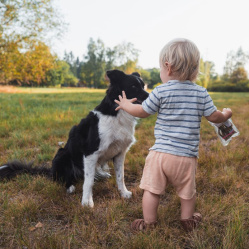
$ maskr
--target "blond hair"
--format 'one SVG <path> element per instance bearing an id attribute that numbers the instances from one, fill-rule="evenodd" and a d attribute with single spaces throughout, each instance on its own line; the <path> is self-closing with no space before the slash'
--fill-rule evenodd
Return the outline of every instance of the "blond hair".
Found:
<path id="1" fill-rule="evenodd" d="M 178 38 L 171 41 L 164 46 L 160 53 L 160 67 L 165 67 L 168 62 L 172 71 L 172 75 L 178 79 L 178 80 L 183 81 L 187 80 L 194 81 L 197 79 L 199 73 L 200 53 L 196 45 L 191 41 L 187 39 L 182 38 Z"/>

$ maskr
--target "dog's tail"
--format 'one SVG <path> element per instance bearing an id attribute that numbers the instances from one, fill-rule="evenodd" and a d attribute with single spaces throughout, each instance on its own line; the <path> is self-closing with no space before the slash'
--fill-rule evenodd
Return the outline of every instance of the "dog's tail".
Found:
<path id="1" fill-rule="evenodd" d="M 52 178 L 52 172 L 50 168 L 42 167 L 33 167 L 32 164 L 34 163 L 25 163 L 18 161 L 12 161 L 2 166 L 0 166 L 0 180 L 3 179 L 10 179 L 15 177 L 18 175 L 23 174 L 38 175 L 42 175 L 47 176 L 50 178 Z"/>

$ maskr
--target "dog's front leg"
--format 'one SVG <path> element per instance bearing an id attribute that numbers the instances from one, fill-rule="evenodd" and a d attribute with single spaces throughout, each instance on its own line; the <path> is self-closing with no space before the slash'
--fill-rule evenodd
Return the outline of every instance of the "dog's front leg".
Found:
<path id="1" fill-rule="evenodd" d="M 117 185 L 122 197 L 125 198 L 131 198 L 132 194 L 132 192 L 128 191 L 125 185 L 124 178 L 124 163 L 126 152 L 124 152 L 115 157 L 113 161 L 114 163 L 115 172 Z"/>
<path id="2" fill-rule="evenodd" d="M 92 190 L 94 182 L 95 170 L 97 163 L 98 158 L 97 155 L 94 154 L 83 158 L 84 162 L 84 179 L 83 190 L 82 205 L 85 206 L 93 207 L 94 205 L 92 193 Z"/>

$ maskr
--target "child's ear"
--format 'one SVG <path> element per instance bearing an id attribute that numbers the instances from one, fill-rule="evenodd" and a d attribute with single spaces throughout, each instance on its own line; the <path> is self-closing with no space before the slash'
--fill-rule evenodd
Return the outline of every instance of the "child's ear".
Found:
<path id="1" fill-rule="evenodd" d="M 169 62 L 165 62 L 165 65 L 168 71 L 168 72 L 169 77 L 172 73 L 171 64 L 170 66 Z"/>

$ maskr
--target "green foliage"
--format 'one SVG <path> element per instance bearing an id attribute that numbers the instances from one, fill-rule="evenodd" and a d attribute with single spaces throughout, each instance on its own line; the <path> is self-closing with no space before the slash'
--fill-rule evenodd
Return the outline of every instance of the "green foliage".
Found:
<path id="1" fill-rule="evenodd" d="M 247 74 L 247 73 L 244 67 L 239 67 L 235 69 L 234 70 L 231 75 L 230 78 L 231 82 L 234 83 L 238 83 L 242 81 L 246 81 L 248 79 Z"/>
<path id="2" fill-rule="evenodd" d="M 238 83 L 233 83 L 228 81 L 224 81 L 220 80 L 221 81 L 216 81 L 209 85 L 207 89 L 209 90 L 207 91 L 222 92 L 249 92 L 249 82 L 248 80 L 244 81 L 236 82 Z"/>
<path id="3" fill-rule="evenodd" d="M 42 84 L 45 80 L 45 76 L 47 71 L 53 68 L 54 64 L 55 56 L 52 55 L 49 48 L 45 44 L 41 42 L 37 42 L 32 45 L 28 51 L 22 52 L 19 51 L 17 46 L 13 43 L 8 45 L 8 49 L 11 45 L 11 52 L 7 53 L 3 50 L 3 56 L 0 57 L 0 82 L 5 84 L 9 83 L 23 85 L 23 84 L 30 85 L 37 85 Z"/>
<path id="4" fill-rule="evenodd" d="M 245 52 L 243 50 L 241 46 L 235 53 L 235 51 L 231 51 L 227 54 L 227 58 L 224 69 L 224 75 L 228 75 L 228 76 L 232 74 L 234 70 L 238 69 L 243 67 L 243 69 L 248 61 L 249 57 L 249 55 Z"/>
<path id="5" fill-rule="evenodd" d="M 88 45 L 88 51 L 86 56 L 85 57 L 85 61 L 81 68 L 80 80 L 84 82 L 85 82 L 88 87 L 100 88 L 104 84 L 105 66 L 105 45 L 99 38 L 96 42 L 91 38 Z"/>
<path id="6" fill-rule="evenodd" d="M 148 85 L 149 88 L 153 88 L 154 85 L 159 83 L 160 81 L 161 83 L 160 74 L 160 69 L 156 68 L 152 68 L 154 69 L 149 69 L 148 71 L 150 74 L 150 81 Z"/>
<path id="7" fill-rule="evenodd" d="M 144 70 L 143 68 L 139 68 L 138 71 L 140 73 L 141 77 L 145 83 L 146 84 L 147 84 L 149 89 L 155 88 L 156 86 L 161 84 L 160 73 L 160 69 L 156 68 L 148 69 Z"/>
<path id="8" fill-rule="evenodd" d="M 241 81 L 244 81 L 248 79 L 248 77 L 247 73 L 245 69 L 245 65 L 246 65 L 249 59 L 249 54 L 243 51 L 244 50 L 240 47 L 236 52 L 232 51 L 229 54 L 228 52 L 227 58 L 224 69 L 224 73 L 222 77 L 223 80 L 225 81 L 229 81 L 233 83 L 237 83 Z"/>
<path id="9" fill-rule="evenodd" d="M 131 62 L 137 62 L 139 54 L 139 50 L 135 48 L 133 44 L 129 42 L 128 43 L 124 42 L 123 43 L 116 46 L 112 49 L 115 51 L 115 55 L 114 66 L 125 66 L 128 62 L 128 64 Z"/>
<path id="10" fill-rule="evenodd" d="M 67 62 L 61 60 L 57 60 L 54 68 L 48 71 L 47 72 L 46 77 L 46 81 L 48 85 L 52 85 L 54 86 L 58 85 L 69 86 L 76 86 L 78 80 L 73 74 L 70 70 L 70 67 Z"/>
<path id="11" fill-rule="evenodd" d="M 57 9 L 53 8 L 52 0 L 24 0 L 5 0 L 1 1 L 0 8 L 0 48 L 3 48 L 9 45 L 9 43 L 13 43 L 20 48 L 29 48 L 32 44 L 37 42 L 37 40 L 45 42 L 52 37 L 57 37 L 63 34 L 65 28 L 65 24 L 61 18 L 61 16 Z"/>
<path id="12" fill-rule="evenodd" d="M 79 57 L 75 58 L 72 52 L 68 53 L 66 52 L 65 51 L 63 60 L 69 64 L 70 66 L 70 70 L 73 74 L 75 77 L 79 79 L 80 77 L 80 69 L 82 62 L 80 62 Z"/>
<path id="13" fill-rule="evenodd" d="M 216 74 L 214 70 L 214 63 L 209 61 L 204 61 L 201 57 L 200 64 L 200 73 L 199 75 L 196 83 L 206 88 L 207 88 L 209 83 L 213 81 L 216 77 Z"/>
<path id="14" fill-rule="evenodd" d="M 99 39 L 95 41 L 91 38 L 88 45 L 88 50 L 83 62 L 72 61 L 69 65 L 77 65 L 80 70 L 80 81 L 85 85 L 89 87 L 98 88 L 105 88 L 109 83 L 105 78 L 106 70 L 117 69 L 121 70 L 129 74 L 137 70 L 137 66 L 138 50 L 133 47 L 135 46 L 131 43 L 123 43 L 118 45 L 113 48 L 106 48 L 103 41 Z"/>
<path id="15" fill-rule="evenodd" d="M 141 77 L 146 84 L 149 84 L 151 79 L 151 75 L 150 72 L 141 68 L 140 67 L 139 72 L 141 76 Z"/>
<path id="16" fill-rule="evenodd" d="M 49 48 L 46 44 L 53 38 L 61 36 L 65 29 L 65 25 L 58 11 L 53 7 L 52 0 L 43 0 L 39 1 L 35 0 L 6 0 L 0 2 L 0 84 L 7 84 L 12 83 L 21 85 L 22 84 L 35 85 L 44 84 L 46 71 L 50 70 L 53 67 L 54 57 L 51 53 Z"/>
<path id="17" fill-rule="evenodd" d="M 124 64 L 120 66 L 115 67 L 115 68 L 125 72 L 128 74 L 130 74 L 136 71 L 138 71 L 137 62 L 137 60 L 134 61 L 130 60 L 126 60 L 128 61 Z"/>

